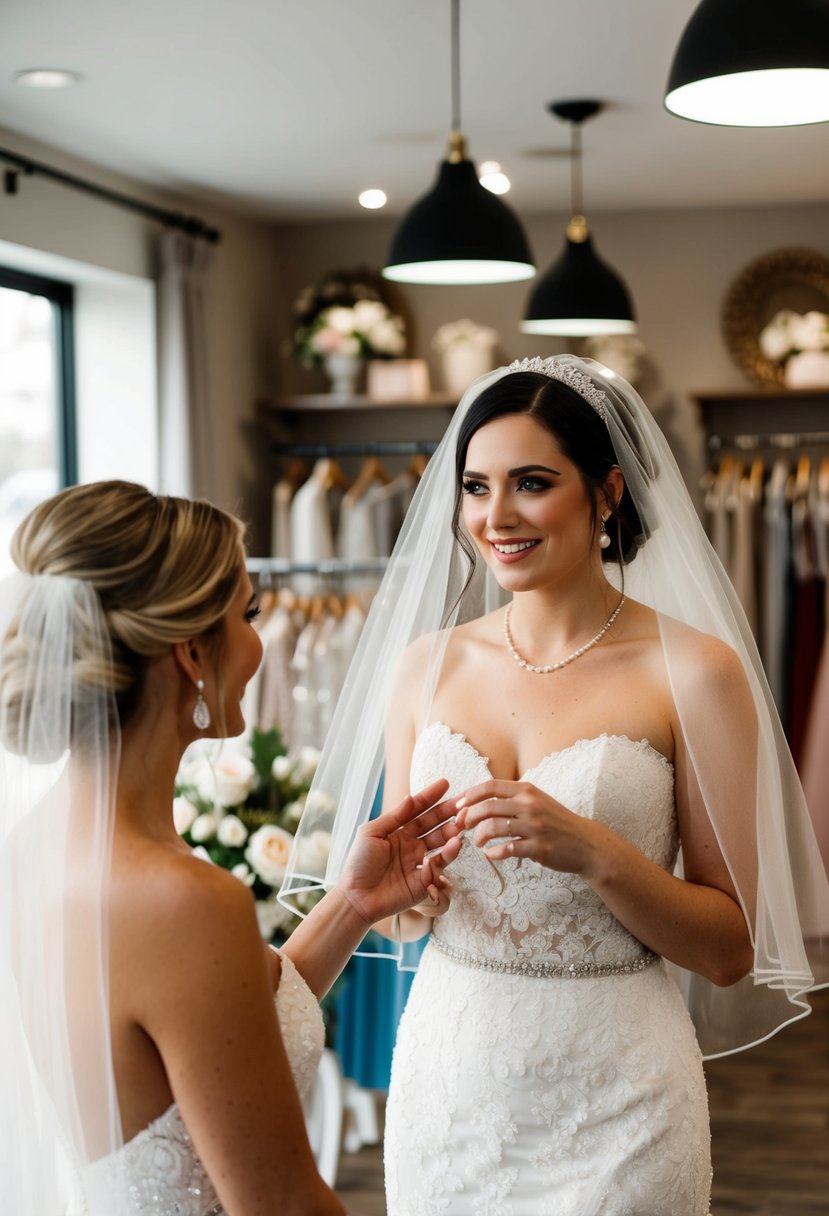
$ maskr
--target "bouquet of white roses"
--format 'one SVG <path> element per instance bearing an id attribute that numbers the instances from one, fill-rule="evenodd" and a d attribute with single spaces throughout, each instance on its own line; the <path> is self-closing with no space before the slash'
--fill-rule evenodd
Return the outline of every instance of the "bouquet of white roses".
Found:
<path id="1" fill-rule="evenodd" d="M 808 351 L 829 351 L 829 317 L 820 311 L 811 311 L 802 316 L 790 309 L 783 309 L 778 312 L 759 334 L 759 345 L 766 358 L 775 362 L 785 363 L 791 356 Z"/>
<path id="2" fill-rule="evenodd" d="M 317 750 L 308 746 L 289 756 L 277 730 L 263 731 L 254 728 L 243 751 L 226 742 L 217 755 L 211 743 L 185 758 L 177 774 L 173 812 L 176 829 L 198 855 L 228 870 L 253 891 L 261 932 L 267 941 L 285 941 L 300 919 L 277 902 L 276 893 L 281 885 L 294 843 L 294 837 L 320 756 Z M 303 860 L 316 872 L 324 866 L 331 843 L 328 832 L 316 831 L 302 845 L 309 855 Z M 316 893 L 305 893 L 297 898 L 303 912 L 307 912 L 321 896 Z"/>
<path id="3" fill-rule="evenodd" d="M 295 336 L 295 348 L 305 364 L 321 363 L 329 354 L 341 354 L 351 356 L 389 358 L 402 355 L 405 349 L 405 333 L 402 318 L 390 311 L 386 304 L 377 300 L 363 299 L 350 306 L 335 305 L 321 311 L 308 326 L 298 330 Z"/>

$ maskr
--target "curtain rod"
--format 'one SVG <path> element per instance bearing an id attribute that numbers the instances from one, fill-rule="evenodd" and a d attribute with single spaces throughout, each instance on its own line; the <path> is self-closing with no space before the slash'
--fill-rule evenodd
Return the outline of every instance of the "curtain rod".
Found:
<path id="1" fill-rule="evenodd" d="M 27 175 L 40 175 L 66 186 L 91 195 L 105 202 L 131 210 L 165 226 L 181 230 L 194 237 L 200 238 L 212 243 L 218 243 L 221 239 L 221 231 L 210 226 L 200 218 L 160 207 L 92 182 L 4 148 L 0 148 L 0 159 L 15 167 L 5 171 L 4 187 L 7 194 L 17 194 L 17 178 L 21 172 Z"/>

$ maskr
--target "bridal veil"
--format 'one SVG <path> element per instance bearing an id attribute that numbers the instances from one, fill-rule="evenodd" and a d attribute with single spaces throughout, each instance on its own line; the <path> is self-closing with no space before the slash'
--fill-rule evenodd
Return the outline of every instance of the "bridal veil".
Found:
<path id="1" fill-rule="evenodd" d="M 752 935 L 755 962 L 751 974 L 732 987 L 717 987 L 698 975 L 674 968 L 706 1057 L 750 1047 L 808 1011 L 807 991 L 829 979 L 829 889 L 798 779 L 749 626 L 732 586 L 708 541 L 665 438 L 633 387 L 597 362 L 565 355 L 514 363 L 476 381 L 465 394 L 438 449 L 425 471 L 370 613 L 339 702 L 297 837 L 291 864 L 279 898 L 289 903 L 298 891 L 330 886 L 337 880 L 357 828 L 370 817 L 382 776 L 384 724 L 393 707 L 390 688 L 400 655 L 416 638 L 427 637 L 421 724 L 427 724 L 449 630 L 497 605 L 496 590 L 479 560 L 472 573 L 452 530 L 456 488 L 455 453 L 461 422 L 479 394 L 507 374 L 530 371 L 565 381 L 600 404 L 618 462 L 643 524 L 640 548 L 621 573 L 608 566 L 608 577 L 658 613 L 665 665 L 690 760 L 689 792 L 710 817 Z M 737 655 L 745 680 L 721 679 L 702 683 L 696 663 L 689 662 L 688 627 L 720 639 Z M 333 832 L 326 870 L 308 874 L 297 867 L 303 839 L 315 831 Z"/>

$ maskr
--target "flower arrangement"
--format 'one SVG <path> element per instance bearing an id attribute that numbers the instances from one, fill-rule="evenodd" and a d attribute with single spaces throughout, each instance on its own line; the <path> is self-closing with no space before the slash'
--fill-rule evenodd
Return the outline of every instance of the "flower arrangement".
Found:
<path id="1" fill-rule="evenodd" d="M 811 311 L 802 316 L 790 309 L 783 309 L 778 312 L 759 334 L 759 343 L 762 353 L 767 359 L 785 364 L 792 356 L 808 351 L 829 351 L 829 317 L 820 311 Z"/>
<path id="2" fill-rule="evenodd" d="M 304 746 L 294 755 L 288 755 L 278 732 L 254 729 L 242 751 L 226 743 L 216 757 L 206 748 L 184 759 L 177 775 L 173 811 L 176 830 L 199 856 L 226 869 L 253 891 L 261 933 L 266 940 L 277 943 L 286 940 L 301 919 L 277 902 L 276 893 L 281 884 L 293 848 L 294 838 L 320 756 L 316 749 Z M 330 834 L 317 830 L 303 844 L 312 873 L 324 867 L 330 846 Z M 297 904 L 305 914 L 321 898 L 318 892 L 297 895 Z"/>
<path id="3" fill-rule="evenodd" d="M 297 325 L 289 348 L 307 367 L 322 363 L 328 355 L 335 354 L 369 358 L 393 358 L 403 354 L 407 345 L 403 318 L 393 310 L 371 270 L 333 272 L 317 284 L 305 288 L 296 299 L 293 310 Z"/>
<path id="4" fill-rule="evenodd" d="M 432 342 L 433 348 L 441 354 L 459 346 L 469 346 L 490 351 L 498 344 L 499 336 L 494 329 L 482 326 L 466 318 L 457 321 L 446 323 L 437 329 Z"/>

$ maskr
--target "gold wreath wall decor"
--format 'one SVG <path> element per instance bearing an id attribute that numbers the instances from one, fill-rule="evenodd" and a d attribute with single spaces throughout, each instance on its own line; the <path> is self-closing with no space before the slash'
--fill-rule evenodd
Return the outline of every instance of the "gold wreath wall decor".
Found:
<path id="1" fill-rule="evenodd" d="M 759 335 L 779 309 L 789 308 L 802 313 L 814 309 L 829 313 L 829 259 L 817 251 L 803 248 L 792 248 L 772 252 L 751 263 L 735 280 L 728 291 L 723 308 L 722 329 L 726 346 L 733 360 L 751 380 L 769 388 L 784 385 L 784 362 L 769 359 L 763 354 L 759 344 Z"/>

